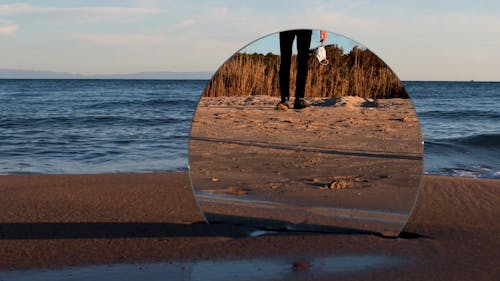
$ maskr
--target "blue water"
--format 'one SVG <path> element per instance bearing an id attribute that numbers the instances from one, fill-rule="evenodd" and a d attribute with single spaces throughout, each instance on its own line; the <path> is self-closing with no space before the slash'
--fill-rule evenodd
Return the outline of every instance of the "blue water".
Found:
<path id="1" fill-rule="evenodd" d="M 458 176 L 492 178 L 500 178 L 500 82 L 404 82 L 405 87 L 410 95 L 419 119 L 425 144 L 424 165 L 426 173 Z"/>
<path id="2" fill-rule="evenodd" d="M 207 81 L 193 81 L 97 80 L 0 80 L 0 174 L 29 173 L 87 173 L 168 171 L 185 170 L 187 165 L 187 146 L 190 124 L 198 99 Z"/>
<path id="3" fill-rule="evenodd" d="M 186 170 L 188 154 L 187 147 L 190 124 L 198 99 L 207 81 L 203 80 L 0 80 L 0 174 L 37 173 L 97 173 L 120 172 L 150 172 Z M 500 83 L 442 82 L 404 82 L 413 102 L 419 118 L 425 142 L 425 173 L 461 176 L 500 178 Z"/>

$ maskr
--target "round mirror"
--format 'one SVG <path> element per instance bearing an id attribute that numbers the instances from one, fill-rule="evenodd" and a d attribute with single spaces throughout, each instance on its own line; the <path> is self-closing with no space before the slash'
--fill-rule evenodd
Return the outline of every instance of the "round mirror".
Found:
<path id="1" fill-rule="evenodd" d="M 351 231 L 374 232 L 389 236 L 397 236 L 409 218 L 417 197 L 423 170 L 423 147 L 419 123 L 411 101 L 400 80 L 384 62 L 364 46 L 338 34 L 316 30 L 288 30 L 264 37 L 249 44 L 234 54 L 221 66 L 208 83 L 200 99 L 193 119 L 189 143 L 190 176 L 196 199 L 208 222 L 250 224 L 268 229 L 283 228 L 292 230 Z"/>

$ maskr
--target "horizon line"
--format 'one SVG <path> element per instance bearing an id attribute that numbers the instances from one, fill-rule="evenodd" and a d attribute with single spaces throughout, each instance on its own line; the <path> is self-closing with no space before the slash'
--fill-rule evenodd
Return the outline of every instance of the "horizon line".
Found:
<path id="1" fill-rule="evenodd" d="M 75 72 L 71 72 L 47 70 L 21 69 L 3 68 L 5 69 L 0 68 L 0 80 L 73 80 L 86 80 L 84 79 L 93 80 L 210 80 L 217 70 L 213 71 L 173 71 L 169 70 L 159 71 L 142 71 L 125 73 L 103 74 L 84 74 Z M 500 80 L 480 80 L 472 79 L 468 80 L 432 79 L 427 80 L 425 79 L 399 79 L 403 82 L 474 82 L 483 83 L 481 82 L 491 83 L 500 82 Z M 184 78 L 178 77 L 173 78 L 163 77 L 129 77 L 136 75 L 192 75 L 211 76 L 209 77 L 188 77 Z M 44 73 L 48 75 L 52 75 L 55 77 L 37 77 L 32 73 L 25 73 L 30 72 Z M 5 73 L 9 71 L 14 71 L 24 72 L 25 77 L 15 77 L 18 76 L 22 76 L 22 73 L 13 74 Z M 72 77 L 56 77 L 58 75 L 74 76 Z"/>
<path id="2" fill-rule="evenodd" d="M 100 77 L 65 77 L 59 78 L 55 77 L 51 78 L 35 78 L 37 77 L 29 78 L 16 78 L 0 77 L 0 80 L 209 80 L 212 78 L 150 78 L 144 78 L 138 77 L 134 78 L 126 77 L 116 77 L 112 78 Z M 479 83 L 500 83 L 500 81 L 486 80 L 431 80 L 409 79 L 401 80 L 399 81 L 403 82 L 456 82 Z M 121 74 L 109 74 L 110 77 L 115 75 L 120 76 Z M 109 76 L 107 75 L 95 75 L 98 76 Z M 134 75 L 133 74 L 122 74 L 124 75 Z"/>

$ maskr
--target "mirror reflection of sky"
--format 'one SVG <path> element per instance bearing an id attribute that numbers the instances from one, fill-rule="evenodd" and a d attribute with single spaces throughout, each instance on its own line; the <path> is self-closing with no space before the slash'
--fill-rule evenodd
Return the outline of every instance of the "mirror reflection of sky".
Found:
<path id="1" fill-rule="evenodd" d="M 239 52 L 244 53 L 252 54 L 254 53 L 265 54 L 269 53 L 278 54 L 280 53 L 279 48 L 279 33 L 274 33 L 258 39 L 250 43 L 241 49 Z M 328 32 L 328 37 L 326 43 L 328 45 L 335 44 L 343 49 L 344 53 L 345 54 L 349 53 L 355 46 L 365 49 L 365 46 L 353 40 L 338 34 L 332 32 Z M 320 46 L 319 36 L 320 30 L 313 30 L 311 41 L 311 50 L 319 46 Z M 294 54 L 296 54 L 296 40 L 294 40 L 293 47 L 292 49 Z"/>

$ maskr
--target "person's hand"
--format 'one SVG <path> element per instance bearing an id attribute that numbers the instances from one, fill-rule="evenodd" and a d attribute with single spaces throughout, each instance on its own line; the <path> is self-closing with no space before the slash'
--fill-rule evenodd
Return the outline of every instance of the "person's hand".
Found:
<path id="1" fill-rule="evenodd" d="M 324 45 L 326 41 L 328 36 L 328 32 L 326 31 L 321 30 L 320 33 L 320 41 L 322 46 L 324 46 Z"/>

